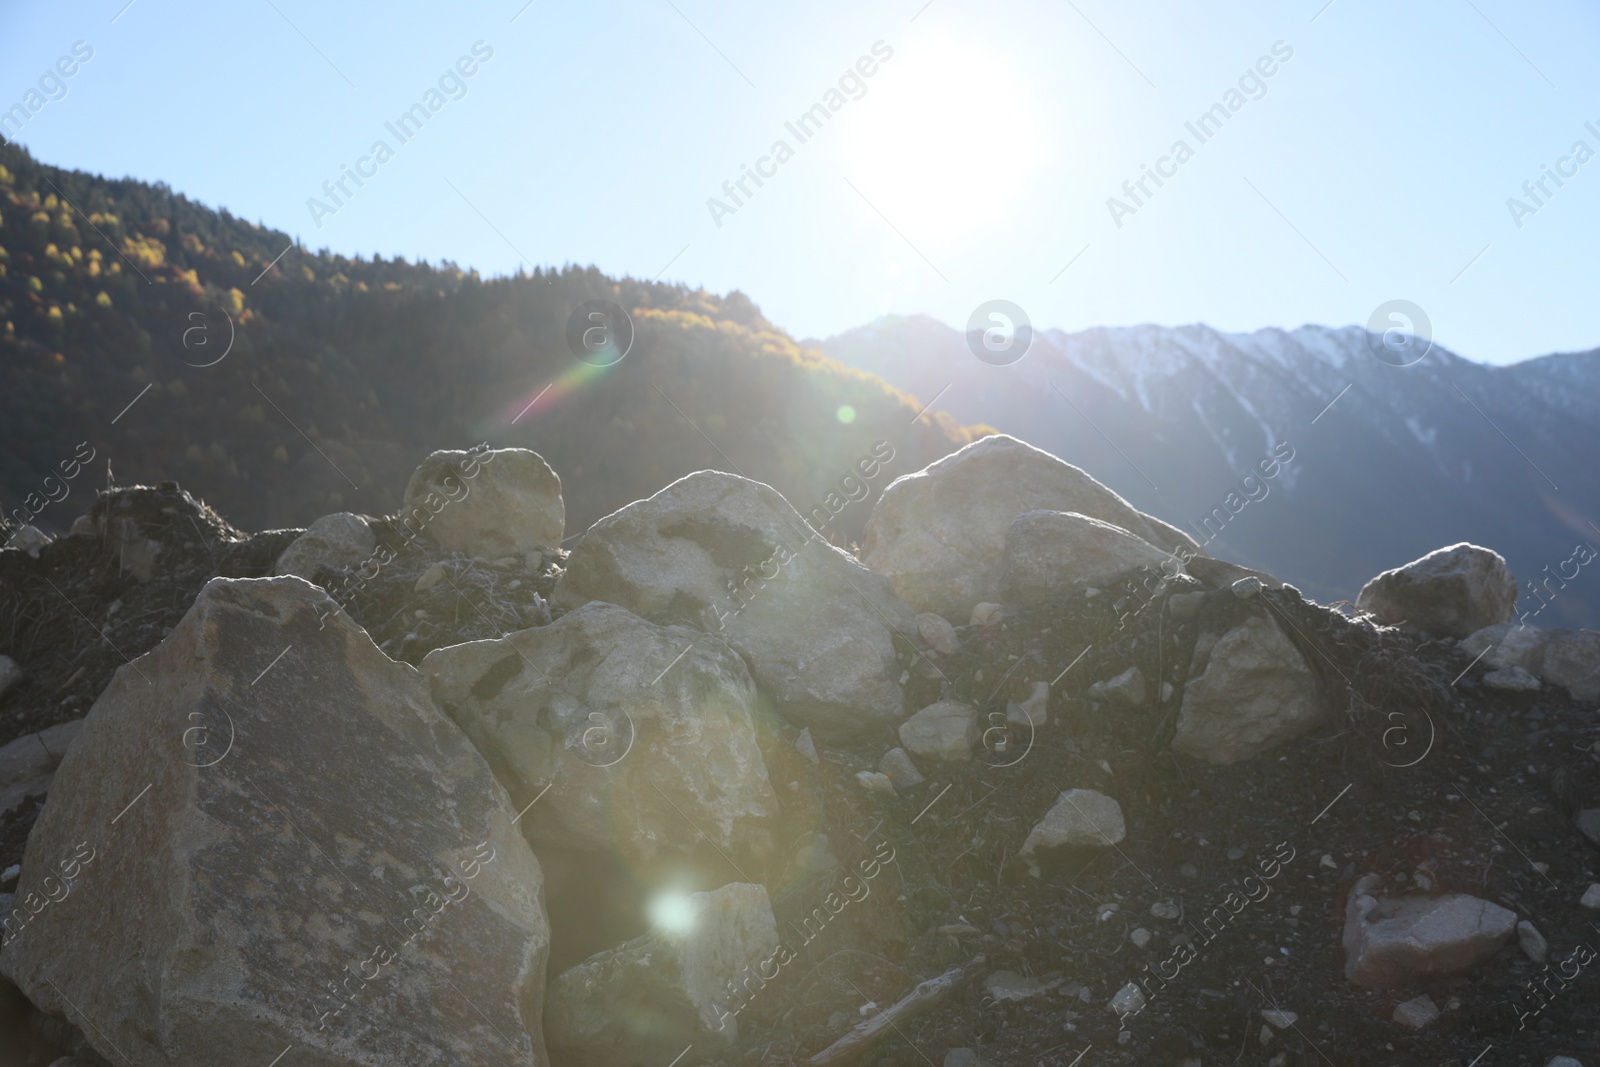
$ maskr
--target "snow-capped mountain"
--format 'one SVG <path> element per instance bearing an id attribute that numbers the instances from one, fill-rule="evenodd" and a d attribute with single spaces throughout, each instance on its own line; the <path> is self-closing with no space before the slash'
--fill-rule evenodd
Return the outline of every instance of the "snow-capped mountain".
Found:
<path id="1" fill-rule="evenodd" d="M 1308 326 L 1235 335 L 1202 325 L 1038 331 L 1025 357 L 1005 367 L 977 360 L 962 333 L 929 318 L 885 318 L 819 343 L 830 356 L 878 375 L 965 423 L 986 423 L 1060 455 L 1116 488 L 1138 506 L 1179 524 L 1221 556 L 1270 570 L 1322 600 L 1353 599 L 1365 579 L 1442 545 L 1468 539 L 1505 553 L 1522 585 L 1555 575 L 1580 539 L 1600 548 L 1600 351 L 1545 356 L 1502 368 L 1475 363 L 1436 345 L 1416 362 L 1400 367 L 1378 337 L 1359 327 Z M 1536 619 L 1537 625 L 1600 625 L 1600 576 L 1581 573 L 1551 582 L 1555 596 Z M 1542 602 L 1528 596 L 1518 610 L 1536 609 Z"/>

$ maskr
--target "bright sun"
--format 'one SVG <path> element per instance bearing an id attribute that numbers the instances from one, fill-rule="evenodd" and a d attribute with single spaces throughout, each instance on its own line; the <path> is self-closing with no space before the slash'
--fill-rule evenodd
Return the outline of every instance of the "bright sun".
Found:
<path id="1" fill-rule="evenodd" d="M 949 244 L 995 226 L 1011 216 L 1018 196 L 1034 177 L 1040 161 L 1040 136 L 1026 91 L 1008 65 L 984 49 L 947 38 L 934 37 L 898 49 L 875 79 L 846 141 L 844 173 L 912 243 Z"/>

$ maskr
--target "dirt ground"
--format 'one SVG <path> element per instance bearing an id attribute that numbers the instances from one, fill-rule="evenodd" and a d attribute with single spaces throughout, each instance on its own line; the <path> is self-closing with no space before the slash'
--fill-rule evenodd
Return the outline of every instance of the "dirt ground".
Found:
<path id="1" fill-rule="evenodd" d="M 799 1063 L 920 982 L 983 957 L 963 986 L 927 1013 L 892 1030 L 861 1062 L 890 1067 L 942 1063 L 948 1048 L 971 1047 L 988 1065 L 1207 1064 L 1543 1065 L 1557 1053 L 1600 1065 L 1600 979 L 1585 970 L 1538 1014 L 1520 985 L 1541 972 L 1514 943 L 1465 977 L 1380 995 L 1345 982 L 1340 938 L 1346 894 L 1359 876 L 1375 871 L 1392 895 L 1416 888 L 1470 892 L 1515 910 L 1548 938 L 1552 965 L 1581 944 L 1600 947 L 1600 916 L 1577 903 L 1600 869 L 1596 847 L 1574 829 L 1573 812 L 1600 804 L 1600 712 L 1550 688 L 1526 695 L 1492 691 L 1455 645 L 1373 627 L 1279 589 L 1259 594 L 1318 672 L 1332 713 L 1327 728 L 1234 767 L 1208 767 L 1172 753 L 1170 742 L 1194 639 L 1252 610 L 1225 587 L 1210 592 L 1197 618 L 1177 623 L 1157 601 L 1119 628 L 1111 595 L 1086 596 L 988 626 L 958 628 L 963 649 L 949 658 L 903 646 L 911 707 L 946 698 L 969 700 L 984 712 L 984 743 L 969 764 L 923 768 L 927 781 L 892 798 L 866 792 L 855 779 L 897 741 L 889 730 L 843 747 L 821 745 L 815 766 L 794 748 L 796 729 L 774 724 L 763 741 L 770 777 L 788 812 L 781 838 L 804 856 L 769 879 L 779 930 L 797 954 L 738 1012 L 738 1044 L 719 1052 L 693 1048 L 679 1066 Z M 0 701 L 0 743 L 84 714 L 117 667 L 152 647 L 175 625 L 207 579 L 263 575 L 296 531 L 244 534 L 172 484 L 101 494 L 90 532 L 48 545 L 38 558 L 0 552 L 0 651 L 19 661 L 29 678 Z M 388 653 L 414 663 L 431 648 L 547 622 L 560 556 L 491 565 L 435 555 L 416 545 L 345 605 Z M 1046 857 L 1036 877 L 1016 853 L 1062 789 L 1095 788 L 1121 803 L 1128 834 L 1118 847 Z M 1137 709 L 1092 703 L 1087 688 L 1133 665 L 1173 686 L 1166 699 Z M 806 940 L 802 924 L 863 860 L 890 854 L 869 888 Z M 1268 897 L 1203 928 L 1231 888 L 1275 856 L 1281 865 Z M 1021 701 L 1038 681 L 1051 684 L 1046 725 L 1000 727 L 1008 699 Z M 1427 992 L 1444 1013 L 1420 1034 L 1390 1021 L 1396 1003 Z M 38 803 L 0 822 L 0 869 L 18 860 Z M 1125 983 L 1142 979 L 1155 991 L 1123 1028 L 1106 1003 Z M 119 547 L 141 538 L 161 543 L 150 580 L 142 582 Z M 1194 958 L 1165 983 L 1151 974 L 1186 941 Z M 416 580 L 438 562 L 450 578 L 417 595 Z M 1293 1026 L 1268 1026 L 1263 1009 L 1295 1013 Z M 996 991 L 985 983 L 1002 969 L 1018 976 Z"/>

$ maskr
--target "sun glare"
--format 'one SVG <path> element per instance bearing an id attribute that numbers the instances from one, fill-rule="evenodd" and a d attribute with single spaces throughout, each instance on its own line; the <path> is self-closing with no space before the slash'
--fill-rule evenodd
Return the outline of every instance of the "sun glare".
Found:
<path id="1" fill-rule="evenodd" d="M 875 80 L 847 140 L 843 165 L 845 174 L 910 239 L 941 243 L 959 240 L 1010 217 L 1018 196 L 1034 178 L 1040 161 L 1040 135 L 1029 96 L 1008 63 L 982 47 L 940 36 L 900 48 Z"/>
<path id="2" fill-rule="evenodd" d="M 676 934 L 686 934 L 694 927 L 696 913 L 692 902 L 687 894 L 671 892 L 658 895 L 649 905 L 649 913 L 652 926 Z"/>

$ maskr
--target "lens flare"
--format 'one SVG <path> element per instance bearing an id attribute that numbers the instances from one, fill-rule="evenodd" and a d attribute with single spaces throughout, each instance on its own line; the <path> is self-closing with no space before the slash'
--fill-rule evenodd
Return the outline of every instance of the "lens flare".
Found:
<path id="1" fill-rule="evenodd" d="M 662 894 L 654 899 L 649 906 L 650 919 L 653 926 L 671 933 L 686 934 L 692 930 L 695 923 L 696 913 L 694 906 L 688 895 L 674 892 Z"/>

